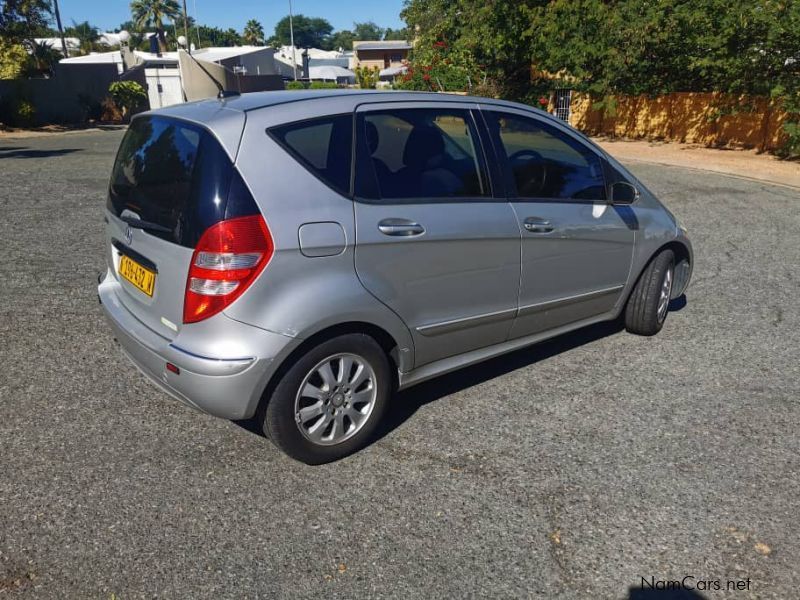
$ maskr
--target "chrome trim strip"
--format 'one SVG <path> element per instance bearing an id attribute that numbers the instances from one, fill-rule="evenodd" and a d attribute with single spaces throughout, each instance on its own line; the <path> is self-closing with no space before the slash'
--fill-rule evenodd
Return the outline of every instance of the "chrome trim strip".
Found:
<path id="1" fill-rule="evenodd" d="M 486 360 L 557 336 L 592 324 L 613 319 L 619 314 L 613 310 L 600 315 L 572 323 L 553 329 L 514 339 L 454 356 L 428 363 L 409 372 L 398 372 L 398 389 L 405 389 L 427 380 Z"/>
<path id="2" fill-rule="evenodd" d="M 620 291 L 624 288 L 624 283 L 607 288 L 548 301 L 525 306 L 518 309 L 508 309 L 480 315 L 462 318 L 416 327 L 417 332 L 427 337 L 435 336 L 489 323 L 498 322 L 517 317 L 529 315 L 556 307 L 565 306 Z"/>
<path id="3" fill-rule="evenodd" d="M 249 363 L 254 361 L 255 357 L 227 358 L 219 358 L 209 357 L 197 354 L 180 347 L 170 342 L 169 347 L 184 354 L 194 358 L 206 361 L 222 362 L 226 362 Z"/>
<path id="4" fill-rule="evenodd" d="M 565 306 L 620 291 L 624 288 L 624 283 L 611 287 L 575 295 L 520 307 L 517 317 L 525 316 L 553 308 L 558 307 Z"/>
<path id="5" fill-rule="evenodd" d="M 446 321 L 417 327 L 416 331 L 425 336 L 435 336 L 476 326 L 513 319 L 517 312 L 517 308 L 512 308 L 490 313 Z"/>

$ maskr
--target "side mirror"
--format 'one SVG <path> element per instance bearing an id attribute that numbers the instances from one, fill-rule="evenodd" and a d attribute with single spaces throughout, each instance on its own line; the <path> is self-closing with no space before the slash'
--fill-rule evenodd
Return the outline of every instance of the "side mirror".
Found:
<path id="1" fill-rule="evenodd" d="M 627 205 L 632 204 L 638 200 L 640 196 L 639 190 L 631 183 L 624 181 L 619 181 L 612 184 L 611 186 L 609 202 L 613 204 Z"/>

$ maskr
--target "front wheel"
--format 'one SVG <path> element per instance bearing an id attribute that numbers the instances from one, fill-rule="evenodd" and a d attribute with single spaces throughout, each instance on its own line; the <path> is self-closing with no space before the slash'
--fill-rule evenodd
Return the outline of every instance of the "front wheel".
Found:
<path id="1" fill-rule="evenodd" d="M 363 334 L 346 334 L 326 341 L 308 351 L 281 378 L 266 406 L 263 423 L 264 433 L 282 450 L 291 457 L 308 464 L 319 464 L 333 461 L 348 455 L 363 447 L 369 440 L 384 413 L 389 400 L 391 379 L 389 363 L 385 353 L 373 338 Z"/>
<path id="2" fill-rule="evenodd" d="M 653 258 L 639 278 L 628 300 L 624 317 L 626 329 L 632 333 L 651 337 L 660 331 L 667 316 L 673 284 L 675 260 L 673 251 L 668 249 L 661 252 Z"/>

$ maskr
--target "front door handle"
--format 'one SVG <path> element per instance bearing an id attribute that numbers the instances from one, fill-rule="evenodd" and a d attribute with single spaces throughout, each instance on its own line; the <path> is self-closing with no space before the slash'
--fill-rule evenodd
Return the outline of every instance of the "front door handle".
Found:
<path id="1" fill-rule="evenodd" d="M 382 219 L 378 224 L 378 228 L 384 235 L 405 237 L 422 235 L 426 229 L 421 225 L 408 219 L 394 218 Z"/>
<path id="2" fill-rule="evenodd" d="M 547 220 L 539 217 L 529 217 L 524 220 L 523 226 L 529 233 L 551 233 L 554 229 L 553 225 Z"/>

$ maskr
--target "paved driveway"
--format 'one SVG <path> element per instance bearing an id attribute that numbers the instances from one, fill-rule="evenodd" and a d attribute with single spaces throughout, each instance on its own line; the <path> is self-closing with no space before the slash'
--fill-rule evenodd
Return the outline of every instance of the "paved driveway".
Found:
<path id="1" fill-rule="evenodd" d="M 705 598 L 791 598 L 800 590 L 800 310 L 800 192 L 711 174 L 639 164 L 634 169 L 685 223 L 695 244 L 697 264 L 685 307 L 671 314 L 661 334 L 647 340 L 602 325 L 459 372 L 402 393 L 381 440 L 351 458 L 324 467 L 307 467 L 286 458 L 261 437 L 235 424 L 196 413 L 152 388 L 120 355 L 102 319 L 95 292 L 96 275 L 103 269 L 102 219 L 105 183 L 121 133 L 100 132 L 0 141 L 0 461 L 0 598 L 115 598 L 440 597 L 650 598 L 637 592 L 643 580 L 748 581 L 749 592 L 695 592 Z"/>

